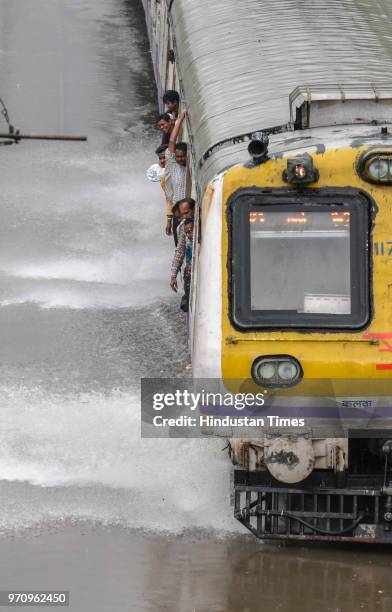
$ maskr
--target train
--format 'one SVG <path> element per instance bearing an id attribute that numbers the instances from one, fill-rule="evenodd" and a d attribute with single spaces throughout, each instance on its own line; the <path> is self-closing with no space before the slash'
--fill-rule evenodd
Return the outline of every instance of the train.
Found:
<path id="1" fill-rule="evenodd" d="M 217 4 L 204 0 L 143 0 L 159 97 L 168 89 L 178 89 L 188 112 L 185 138 L 189 141 L 190 188 L 197 202 L 193 255 L 190 315 L 190 346 L 194 379 L 219 379 L 226 389 L 264 393 L 269 414 L 277 415 L 270 427 L 227 436 L 232 463 L 234 516 L 257 538 L 276 540 L 306 540 L 392 543 L 392 80 L 392 45 L 389 28 L 392 12 L 389 0 L 331 0 L 270 2 L 266 0 L 223 0 Z M 305 426 L 299 427 L 296 417 L 305 417 Z"/>

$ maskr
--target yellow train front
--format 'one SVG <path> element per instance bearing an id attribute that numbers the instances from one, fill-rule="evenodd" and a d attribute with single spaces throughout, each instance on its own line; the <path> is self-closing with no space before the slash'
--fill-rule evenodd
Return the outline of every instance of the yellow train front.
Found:
<path id="1" fill-rule="evenodd" d="M 370 95 L 327 96 L 299 89 L 291 96 L 292 129 L 273 130 L 268 141 L 264 133 L 255 134 L 249 143 L 249 162 L 233 166 L 214 178 L 206 190 L 200 211 L 200 228 L 194 262 L 193 315 L 193 365 L 195 378 L 219 378 L 230 391 L 264 393 L 265 404 L 256 413 L 265 420 L 265 427 L 238 434 L 233 427 L 229 448 L 234 465 L 234 515 L 259 538 L 351 540 L 366 542 L 392 542 L 392 310 L 392 142 L 388 120 L 391 96 L 386 94 L 384 101 Z"/>

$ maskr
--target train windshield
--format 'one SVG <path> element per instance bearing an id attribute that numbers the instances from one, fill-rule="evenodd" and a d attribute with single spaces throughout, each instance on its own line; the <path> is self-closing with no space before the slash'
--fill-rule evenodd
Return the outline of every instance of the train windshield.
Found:
<path id="1" fill-rule="evenodd" d="M 243 270 L 240 275 L 234 273 L 234 321 L 242 327 L 306 327 L 349 328 L 362 327 L 369 317 L 368 274 L 368 237 L 367 208 L 350 201 L 325 204 L 312 203 L 279 205 L 250 205 L 236 208 L 235 216 L 242 212 L 233 227 L 235 234 L 241 233 L 241 238 L 233 243 L 233 269 Z"/>
<path id="2" fill-rule="evenodd" d="M 333 212 L 250 212 L 250 226 L 251 310 L 289 310 L 298 313 L 351 314 L 350 234 L 350 212 L 339 213 Z M 265 291 L 267 285 L 269 290 Z"/>

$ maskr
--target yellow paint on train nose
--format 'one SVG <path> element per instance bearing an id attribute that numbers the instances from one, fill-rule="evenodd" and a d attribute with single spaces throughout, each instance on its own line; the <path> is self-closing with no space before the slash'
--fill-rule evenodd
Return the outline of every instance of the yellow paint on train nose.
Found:
<path id="1" fill-rule="evenodd" d="M 254 359 L 261 355 L 290 355 L 298 359 L 304 371 L 304 380 L 292 389 L 278 392 L 283 394 L 310 395 L 318 388 L 318 395 L 328 395 L 332 385 L 341 395 L 391 395 L 392 363 L 392 186 L 373 185 L 361 180 L 356 171 L 357 158 L 369 147 L 353 148 L 348 147 L 343 149 L 328 149 L 323 153 L 310 153 L 320 173 L 319 181 L 308 186 L 315 189 L 319 187 L 349 187 L 363 190 L 369 194 L 378 207 L 372 234 L 372 260 L 373 276 L 371 289 L 373 296 L 373 317 L 367 329 L 351 333 L 310 333 L 270 331 L 246 332 L 238 331 L 232 326 L 228 314 L 228 275 L 227 268 L 228 246 L 227 208 L 229 197 L 239 189 L 247 187 L 274 188 L 288 187 L 281 177 L 287 165 L 287 157 L 272 159 L 256 168 L 235 167 L 227 171 L 224 179 L 222 225 L 227 230 L 222 232 L 222 376 L 226 379 L 248 379 Z"/>

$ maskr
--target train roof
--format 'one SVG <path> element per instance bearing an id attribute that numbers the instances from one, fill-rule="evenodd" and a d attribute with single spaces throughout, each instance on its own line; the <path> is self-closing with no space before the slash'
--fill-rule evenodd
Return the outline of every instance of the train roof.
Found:
<path id="1" fill-rule="evenodd" d="M 167 0 L 175 43 L 176 59 L 191 124 L 192 142 L 196 162 L 198 184 L 204 184 L 227 166 L 243 161 L 246 144 L 235 144 L 215 151 L 200 168 L 200 161 L 208 150 L 218 143 L 236 136 L 287 122 L 289 118 L 289 94 L 296 86 L 314 83 L 380 83 L 389 79 L 392 69 L 392 3 L 388 0 L 314 0 L 307 2 L 300 0 L 218 0 Z"/>

